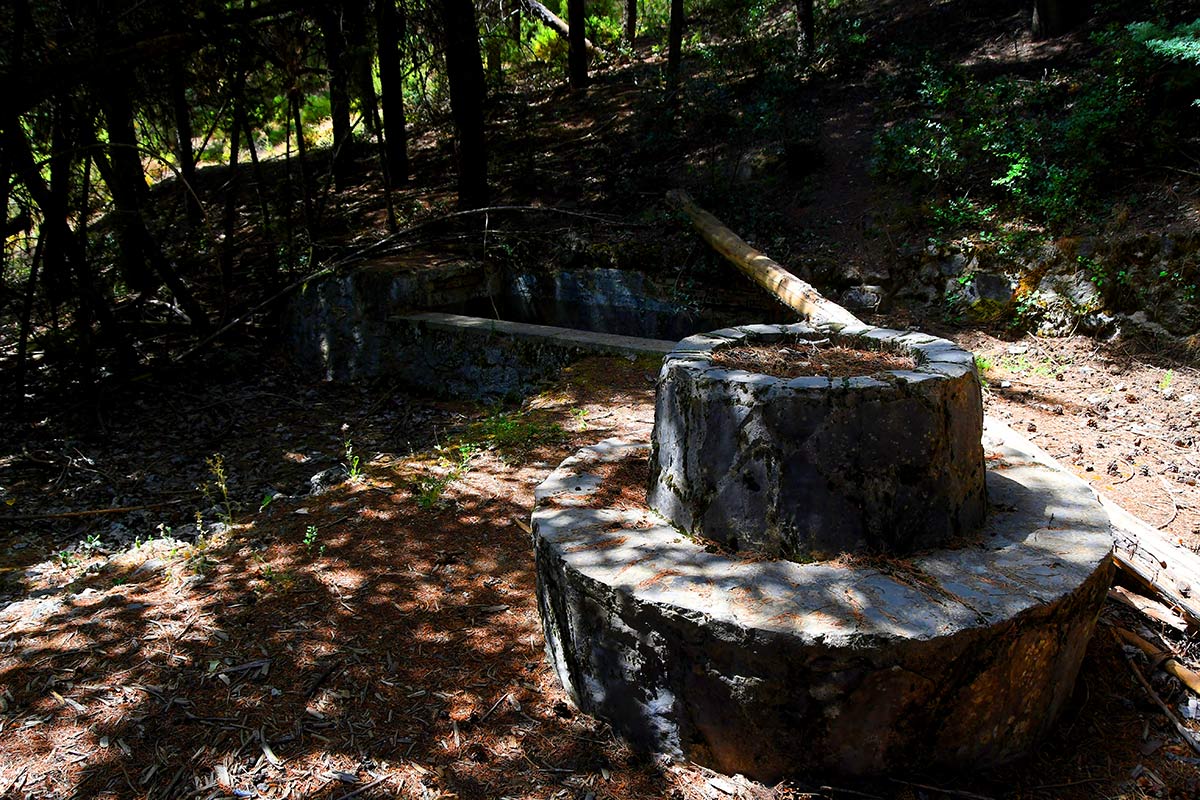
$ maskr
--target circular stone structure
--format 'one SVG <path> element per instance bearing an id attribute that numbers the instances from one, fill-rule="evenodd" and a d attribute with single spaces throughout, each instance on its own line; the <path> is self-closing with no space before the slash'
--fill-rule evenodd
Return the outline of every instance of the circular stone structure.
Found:
<path id="1" fill-rule="evenodd" d="M 637 748 L 671 755 L 767 782 L 798 773 L 862 776 L 997 764 L 1020 755 L 1048 730 L 1069 695 L 1111 579 L 1112 527 L 1091 487 L 1057 466 L 1049 456 L 1001 424 L 983 424 L 977 404 L 954 405 L 956 381 L 974 373 L 969 354 L 931 337 L 887 332 L 886 340 L 908 352 L 925 347 L 912 372 L 851 386 L 824 386 L 825 393 L 850 392 L 823 407 L 837 410 L 847 397 L 910 398 L 941 382 L 946 404 L 913 406 L 915 414 L 966 414 L 975 420 L 946 419 L 941 428 L 920 419 L 890 416 L 888 423 L 926 431 L 982 430 L 980 439 L 953 445 L 968 464 L 948 463 L 942 468 L 968 473 L 979 463 L 991 507 L 981 525 L 965 531 L 976 510 L 962 513 L 953 545 L 898 555 L 867 552 L 805 563 L 717 547 L 701 521 L 697 537 L 647 505 L 629 507 L 629 491 L 655 472 L 651 487 L 663 485 L 661 455 L 668 438 L 658 429 L 706 418 L 694 380 L 729 383 L 721 390 L 737 404 L 818 389 L 716 373 L 701 355 L 731 341 L 774 336 L 811 336 L 812 328 L 752 326 L 685 341 L 665 364 L 656 414 L 655 456 L 649 444 L 607 440 L 569 457 L 537 489 L 532 522 L 539 600 L 548 656 L 575 705 L 606 720 Z M 870 540 L 866 533 L 828 541 L 814 524 L 810 540 L 840 547 Z M 826 522 L 836 527 L 853 497 L 823 505 Z M 806 484 L 781 485 L 780 493 L 806 491 Z M 681 362 L 677 387 L 662 390 Z M 926 491 L 925 477 L 909 480 L 915 491 Z M 779 420 L 775 437 L 795 430 Z M 955 495 L 983 500 L 983 489 Z M 779 442 L 762 434 L 758 450 Z M 772 485 L 765 466 L 760 486 Z"/>
<path id="2" fill-rule="evenodd" d="M 659 380 L 651 461 L 649 504 L 683 531 L 713 539 L 729 550 L 753 549 L 770 556 L 799 560 L 825 559 L 843 553 L 903 553 L 945 544 L 978 528 L 985 514 L 981 389 L 972 354 L 945 339 L 872 327 L 817 329 L 807 325 L 755 325 L 686 338 L 665 360 Z M 825 344 L 911 357 L 912 369 L 880 371 L 868 376 L 784 378 L 725 368 L 713 362 L 719 352 L 743 345 L 783 345 L 801 349 Z"/>

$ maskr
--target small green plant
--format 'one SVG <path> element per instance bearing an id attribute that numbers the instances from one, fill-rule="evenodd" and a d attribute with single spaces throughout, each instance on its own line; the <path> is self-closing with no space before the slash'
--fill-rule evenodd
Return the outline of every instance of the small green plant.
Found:
<path id="1" fill-rule="evenodd" d="M 218 507 L 220 521 L 227 527 L 232 525 L 234 512 L 233 504 L 229 495 L 228 476 L 223 456 L 218 452 L 204 461 L 211 478 L 199 487 L 206 499 Z M 198 520 L 201 515 L 197 514 Z"/>
<path id="2" fill-rule="evenodd" d="M 586 431 L 588 428 L 587 417 L 588 413 L 586 409 L 581 407 L 575 407 L 570 410 L 570 412 L 577 422 L 579 431 Z"/>
<path id="3" fill-rule="evenodd" d="M 986 376 L 989 371 L 993 369 L 994 363 L 987 357 L 982 355 L 976 354 L 974 358 L 976 369 L 980 378 L 981 385 L 986 388 L 989 384 L 988 380 Z"/>
<path id="4" fill-rule="evenodd" d="M 319 535 L 318 527 L 315 525 L 310 525 L 306 527 L 305 534 L 303 538 L 303 542 L 306 552 L 311 554 L 314 547 L 317 547 Z M 325 544 L 319 544 L 318 555 L 323 557 L 325 550 Z"/>
<path id="5" fill-rule="evenodd" d="M 418 481 L 415 487 L 417 504 L 423 510 L 433 510 L 444 505 L 443 495 L 448 487 L 466 474 L 469 470 L 471 461 L 479 451 L 478 445 L 470 444 L 460 444 L 453 447 L 438 446 L 436 450 L 439 454 L 438 467 L 441 471 L 427 475 Z"/>
<path id="6" fill-rule="evenodd" d="M 60 564 L 64 568 L 69 568 L 78 565 L 78 557 L 76 553 L 68 549 L 64 549 L 58 552 L 56 556 Z"/>
<path id="7" fill-rule="evenodd" d="M 266 492 L 264 496 L 260 503 L 259 511 L 260 513 L 266 509 L 271 503 L 274 499 L 276 495 L 271 492 Z"/>
<path id="8" fill-rule="evenodd" d="M 1158 386 L 1160 391 L 1166 391 L 1170 386 L 1173 379 L 1173 370 L 1168 369 L 1159 382 Z"/>
<path id="9" fill-rule="evenodd" d="M 360 463 L 360 457 L 354 452 L 352 440 L 346 439 L 344 442 L 344 464 L 350 480 L 355 481 L 360 480 L 363 474 Z"/>
<path id="10" fill-rule="evenodd" d="M 559 423 L 545 421 L 530 413 L 512 413 L 495 410 L 487 416 L 463 438 L 476 447 L 483 446 L 497 452 L 503 458 L 514 458 L 527 453 L 535 446 L 560 444 L 567 439 L 567 432 Z"/>

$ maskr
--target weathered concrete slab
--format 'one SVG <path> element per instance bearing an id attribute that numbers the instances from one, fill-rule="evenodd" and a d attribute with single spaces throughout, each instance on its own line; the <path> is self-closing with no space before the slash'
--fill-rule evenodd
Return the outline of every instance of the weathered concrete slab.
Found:
<path id="1" fill-rule="evenodd" d="M 1013 432 L 992 422 L 985 432 L 991 512 L 973 543 L 897 559 L 802 564 L 786 561 L 751 561 L 712 552 L 648 509 L 619 511 L 595 503 L 599 464 L 650 455 L 648 445 L 609 440 L 571 456 L 537 489 L 533 525 L 539 599 L 550 659 L 576 705 L 611 722 L 633 745 L 768 781 L 797 772 L 863 775 L 999 763 L 1019 755 L 1046 732 L 1069 695 L 1110 579 L 1110 521 L 1091 489 Z"/>
<path id="2" fill-rule="evenodd" d="M 418 312 L 391 317 L 393 322 L 415 324 L 431 331 L 468 334 L 496 335 L 535 341 L 550 341 L 564 347 L 594 354 L 635 355 L 665 355 L 674 349 L 677 342 L 591 331 L 435 312 Z"/>
<path id="3" fill-rule="evenodd" d="M 900 554 L 945 543 L 973 531 L 983 519 L 986 505 L 982 448 L 982 399 L 972 356 L 949 341 L 926 335 L 873 328 L 821 331 L 801 325 L 755 325 L 688 338 L 666 357 L 659 378 L 651 458 L 650 505 L 683 530 L 712 539 L 732 550 L 754 549 L 772 556 L 800 560 L 825 559 L 841 553 L 882 552 Z M 789 379 L 717 367 L 712 360 L 718 350 L 734 345 L 800 341 L 827 337 L 844 346 L 911 354 L 915 367 L 846 378 L 804 377 Z"/>

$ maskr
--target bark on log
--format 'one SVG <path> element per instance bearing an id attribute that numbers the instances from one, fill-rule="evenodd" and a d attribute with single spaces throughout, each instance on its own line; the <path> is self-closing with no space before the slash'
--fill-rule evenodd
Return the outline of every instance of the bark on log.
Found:
<path id="1" fill-rule="evenodd" d="M 537 0 L 523 0 L 524 8 L 542 23 L 553 30 L 566 41 L 569 41 L 569 25 Z M 605 58 L 607 54 L 590 40 L 585 38 L 584 43 L 588 53 L 597 58 Z"/>
<path id="2" fill-rule="evenodd" d="M 1200 624 L 1200 557 L 1186 548 L 1172 543 L 1165 535 L 1102 496 L 1101 501 L 1111 517 L 1114 529 L 1114 559 L 1118 566 L 1180 611 L 1194 624 Z"/>
<path id="3" fill-rule="evenodd" d="M 845 309 L 822 296 L 815 288 L 793 275 L 772 259 L 753 248 L 711 214 L 697 206 L 686 192 L 675 190 L 668 193 L 668 200 L 688 217 L 701 236 L 718 252 L 785 305 L 795 310 L 813 323 L 833 323 L 861 326 L 865 324 Z"/>

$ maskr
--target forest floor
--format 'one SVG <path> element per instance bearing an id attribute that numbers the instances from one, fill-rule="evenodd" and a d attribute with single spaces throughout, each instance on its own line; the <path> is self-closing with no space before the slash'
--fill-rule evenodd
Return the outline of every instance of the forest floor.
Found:
<path id="1" fill-rule="evenodd" d="M 152 506 L 131 513 L 29 520 L 1 533 L 0 726 L 4 739 L 0 797 L 207 797 L 322 798 L 362 797 L 681 798 L 772 797 L 997 798 L 1192 797 L 1200 790 L 1200 764 L 1137 683 L 1107 625 L 1110 619 L 1136 631 L 1143 623 L 1110 606 L 1087 654 L 1075 695 L 1044 745 L 1022 763 L 1000 769 L 828 787 L 790 783 L 773 788 L 631 753 L 601 722 L 572 710 L 544 656 L 527 525 L 534 486 L 576 448 L 614 435 L 646 441 L 653 421 L 653 361 L 595 357 L 576 364 L 522 406 L 505 411 L 415 397 L 389 386 L 318 386 L 271 359 L 230 361 L 228 355 L 112 398 L 88 426 L 46 426 L 0 459 L 9 513 L 33 516 L 128 505 Z M 972 331 L 957 337 L 989 361 L 986 411 L 1016 427 L 1096 487 L 1171 534 L 1193 543 L 1200 497 L 1193 474 L 1200 374 L 1188 368 L 1172 374 L 1084 338 L 1000 340 Z M 1161 672 L 1153 684 L 1168 701 L 1186 709 L 1186 694 Z M 199 516 L 205 534 L 179 531 Z M 210 457 L 222 453 L 221 479 Z"/>
<path id="2" fill-rule="evenodd" d="M 34 422 L 0 410 L 0 596 L 0 798 L 499 798 L 1065 798 L 1200 797 L 1200 764 L 1137 682 L 1107 623 L 1146 625 L 1110 603 L 1085 659 L 1076 691 L 1046 743 L 1024 761 L 1004 768 L 864 783 L 767 786 L 633 753 L 602 723 L 572 709 L 544 656 L 527 525 L 534 486 L 575 449 L 613 435 L 646 440 L 653 421 L 654 362 L 588 358 L 540 392 L 507 411 L 415 396 L 388 384 L 325 385 L 297 372 L 276 349 L 238 335 L 173 367 L 162 367 L 94 396 L 47 395 Z M 717 210 L 741 233 L 808 278 L 832 273 L 862 281 L 896 256 L 889 213 L 901 202 L 873 183 L 867 165 L 877 110 L 861 77 L 819 82 L 808 97 L 825 148 L 784 182 L 742 182 L 738 172 L 758 158 L 743 134 L 755 109 L 719 106 L 721 87 L 750 91 L 763 78 L 756 66 L 705 84 L 706 65 L 693 63 L 698 91 L 685 101 L 683 134 L 666 136 L 652 86 L 662 58 L 642 51 L 640 58 L 600 73 L 588 96 L 568 102 L 565 90 L 514 88 L 495 108 L 497 201 L 623 214 L 638 228 L 532 226 L 521 237 L 556 240 L 565 263 L 578 236 L 603 235 L 618 262 L 667 252 L 687 266 L 709 259 L 703 245 L 662 211 L 663 188 L 684 185 L 701 198 L 727 193 L 750 200 Z M 1108 496 L 1193 551 L 1200 550 L 1200 373 L 1189 360 L 1134 340 L 1047 339 L 987 326 L 955 326 L 919 310 L 896 309 L 870 322 L 949 336 L 981 357 L 987 409 Z M 951 15 L 950 4 L 905 2 L 877 3 L 879 15 L 895 15 L 894 37 L 936 36 L 964 62 L 986 66 L 1013 57 L 1038 70 L 1070 47 L 1034 43 L 1023 33 L 1025 4 L 999 4 L 973 18 Z M 416 219 L 445 212 L 452 202 L 449 144 L 431 132 L 414 141 L 414 185 L 397 195 L 398 206 Z M 331 228 L 347 249 L 379 235 L 384 217 L 377 183 L 330 199 Z M 1148 196 L 1183 195 L 1170 219 L 1185 222 L 1196 185 L 1148 186 Z M 1153 670 L 1153 686 L 1174 708 L 1189 708 L 1175 680 Z M 238 239 L 248 258 L 271 249 L 249 222 Z M 483 247 L 485 257 L 514 242 L 522 257 L 521 238 L 500 231 Z M 1185 662 L 1200 659 L 1198 647 L 1163 629 Z M 1156 205 L 1133 223 L 1152 229 Z"/>

